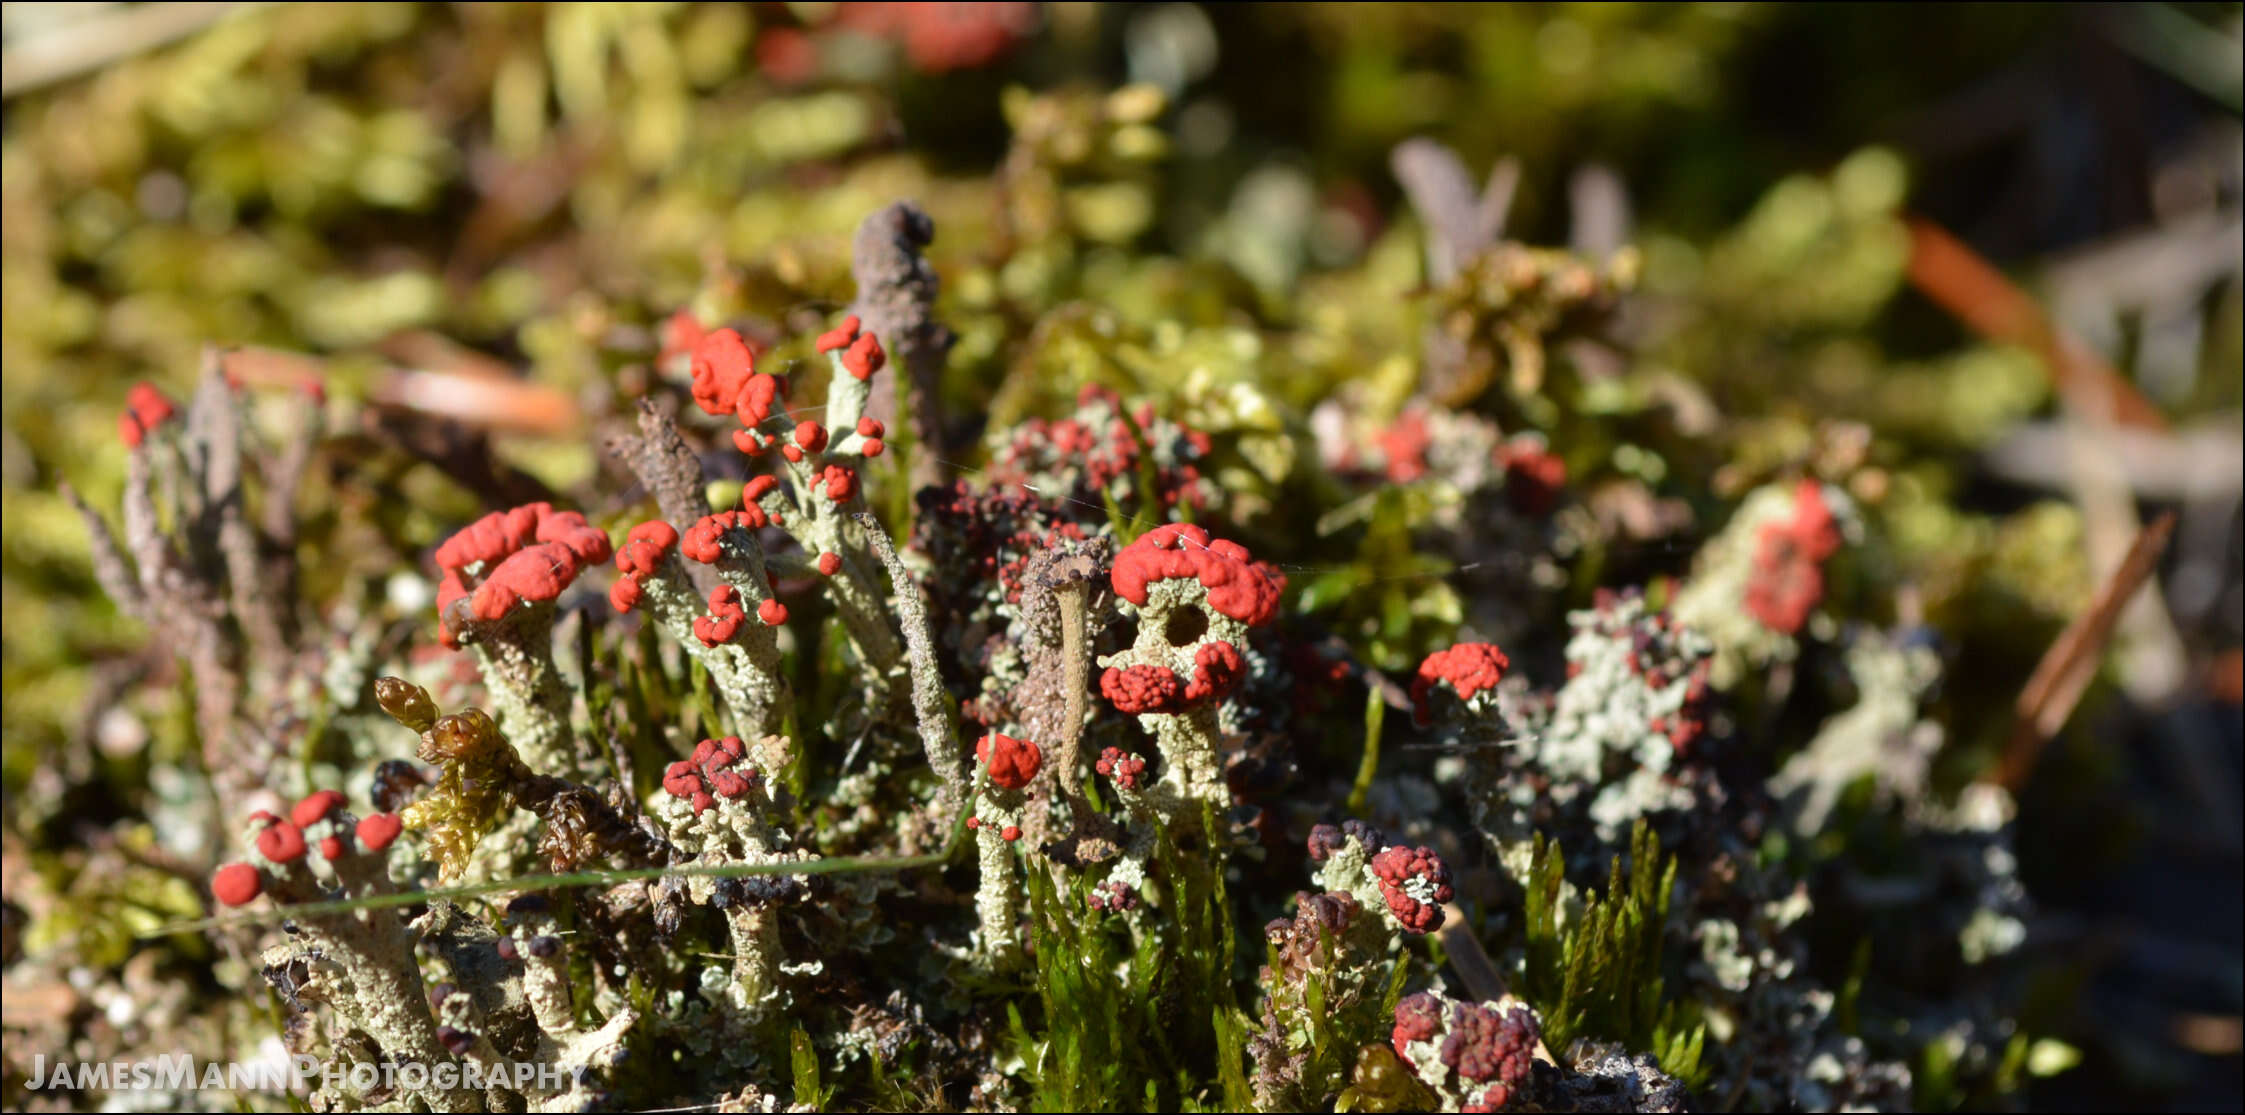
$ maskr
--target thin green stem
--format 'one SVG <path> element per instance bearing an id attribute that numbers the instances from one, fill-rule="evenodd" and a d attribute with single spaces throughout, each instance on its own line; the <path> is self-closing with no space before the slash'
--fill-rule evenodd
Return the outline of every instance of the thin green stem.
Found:
<path id="1" fill-rule="evenodd" d="M 1351 792 L 1346 802 L 1346 810 L 1350 815 L 1363 812 L 1379 761 L 1380 743 L 1386 706 L 1379 689 L 1373 688 L 1368 693 L 1365 715 L 1365 740 L 1362 756 Z"/>
<path id="2" fill-rule="evenodd" d="M 955 819 L 942 848 L 934 852 L 902 857 L 864 856 L 832 857 L 807 861 L 752 864 L 697 865 L 635 869 L 588 871 L 556 875 L 537 875 L 332 901 L 275 906 L 269 909 L 163 925 L 136 934 L 135 939 L 150 939 L 176 934 L 274 923 L 292 919 L 404 906 L 436 900 L 468 898 L 497 893 L 528 892 L 583 886 L 596 886 L 670 877 L 747 877 L 767 875 L 821 875 L 903 870 L 944 865 L 959 849 L 966 819 L 963 813 Z"/>

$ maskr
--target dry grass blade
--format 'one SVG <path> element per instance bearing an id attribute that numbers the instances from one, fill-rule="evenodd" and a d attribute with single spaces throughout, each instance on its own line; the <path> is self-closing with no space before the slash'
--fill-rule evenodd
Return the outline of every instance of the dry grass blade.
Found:
<path id="1" fill-rule="evenodd" d="M 2129 551 L 2088 607 L 2055 639 L 2017 699 L 2015 727 L 1993 780 L 2015 792 L 2024 784 L 2044 746 L 2064 724 L 2087 686 L 2126 604 L 2150 577 L 2173 532 L 2177 517 L 2171 510 L 2139 532 Z"/>
<path id="2" fill-rule="evenodd" d="M 429 363 L 419 368 L 389 368 L 373 381 L 368 396 L 376 404 L 455 421 L 476 430 L 560 437 L 582 428 L 586 418 L 569 394 L 522 378 L 504 363 L 462 347 L 440 343 L 425 335 L 406 335 L 385 346 L 390 355 L 424 356 Z M 329 373 L 321 358 L 305 354 L 252 346 L 225 353 L 224 366 L 228 376 L 248 386 L 306 389 L 324 385 Z"/>
<path id="3" fill-rule="evenodd" d="M 2063 402 L 2073 413 L 2126 427 L 2166 430 L 2167 420 L 2129 381 L 2087 345 L 2052 322 L 2037 303 L 1977 253 L 1936 224 L 1915 216 L 1907 221 L 1912 243 L 1907 276 L 1914 287 L 1963 323 L 1987 338 L 2028 348 L 2041 357 Z"/>
<path id="4" fill-rule="evenodd" d="M 371 398 L 379 403 L 459 422 L 471 428 L 506 433 L 559 436 L 577 428 L 584 418 L 574 402 L 564 393 L 522 380 L 501 381 L 466 373 L 398 370 L 387 375 L 372 385 Z"/>
<path id="5" fill-rule="evenodd" d="M 76 5 L 88 13 L 82 17 L 55 21 L 53 28 L 10 45 L 0 62 L 0 94 L 9 97 L 100 69 L 111 63 L 192 35 L 237 10 L 263 5 L 226 2 L 136 4 L 105 9 L 100 5 Z"/>

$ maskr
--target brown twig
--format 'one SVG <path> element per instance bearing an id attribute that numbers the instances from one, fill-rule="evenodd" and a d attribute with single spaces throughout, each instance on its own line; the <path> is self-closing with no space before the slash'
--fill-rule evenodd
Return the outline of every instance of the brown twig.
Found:
<path id="1" fill-rule="evenodd" d="M 944 364 L 956 337 L 934 316 L 940 283 L 935 269 L 922 253 L 935 236 L 935 222 L 914 203 L 898 201 L 874 213 L 861 224 L 853 242 L 852 272 L 858 292 L 850 310 L 887 345 L 898 374 L 876 380 L 866 414 L 885 424 L 895 423 L 898 391 L 905 392 L 907 417 L 916 443 L 911 472 L 913 489 L 943 483 L 947 461 L 956 452 L 948 442 L 940 388 Z"/>
<path id="2" fill-rule="evenodd" d="M 2022 787 L 2047 742 L 2061 729 L 2088 685 L 2126 604 L 2149 579 L 2175 527 L 2176 515 L 2171 510 L 2138 533 L 2130 549 L 2087 608 L 2051 644 L 2015 704 L 2016 725 L 1992 780 L 2015 793 Z"/>
<path id="3" fill-rule="evenodd" d="M 1912 216 L 1906 220 L 1912 243 L 1907 276 L 1914 287 L 1983 337 L 2032 349 L 2043 361 L 2056 391 L 2071 412 L 2106 423 L 2151 430 L 2166 430 L 2167 420 L 2130 382 L 2086 344 L 2051 321 L 2036 302 L 1975 251 L 1926 218 Z"/>

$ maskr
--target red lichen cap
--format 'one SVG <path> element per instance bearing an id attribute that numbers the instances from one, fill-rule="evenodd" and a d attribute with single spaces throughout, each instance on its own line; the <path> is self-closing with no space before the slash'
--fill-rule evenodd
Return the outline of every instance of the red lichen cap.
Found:
<path id="1" fill-rule="evenodd" d="M 243 906 L 253 900 L 262 892 L 263 879 L 257 868 L 247 863 L 236 862 L 223 865 L 213 875 L 211 885 L 213 896 L 221 903 L 229 907 Z"/>
<path id="2" fill-rule="evenodd" d="M 846 503 L 857 494 L 857 475 L 855 471 L 845 466 L 830 464 L 823 468 L 821 475 L 827 497 L 837 503 Z"/>
<path id="3" fill-rule="evenodd" d="M 581 564 L 591 565 L 606 562 L 612 554 L 612 545 L 605 531 L 589 525 L 582 514 L 576 511 L 549 512 L 538 520 L 535 530 L 535 541 L 562 545 L 572 552 Z"/>
<path id="4" fill-rule="evenodd" d="M 642 567 L 634 570 L 619 557 L 619 565 L 629 571 L 652 572 L 652 563 L 646 555 L 651 551 L 653 557 L 658 557 L 676 545 L 679 535 L 676 529 L 665 520 L 656 519 L 643 522 L 633 527 L 627 534 L 627 547 L 639 547 L 643 556 L 636 560 L 642 563 Z"/>
<path id="5" fill-rule="evenodd" d="M 785 605 L 776 599 L 766 598 L 758 604 L 758 617 L 765 625 L 777 627 L 785 624 L 789 614 Z"/>
<path id="6" fill-rule="evenodd" d="M 1454 897 L 1447 865 L 1430 848 L 1396 845 L 1383 850 L 1373 857 L 1370 864 L 1388 908 L 1409 932 L 1429 933 L 1441 925 L 1444 918 L 1442 904 Z"/>
<path id="7" fill-rule="evenodd" d="M 1407 1046 L 1410 1042 L 1430 1040 L 1440 1030 L 1442 1011 L 1440 1000 L 1431 992 L 1420 992 L 1400 1000 L 1396 1005 L 1394 1025 L 1391 1034 L 1391 1043 L 1398 1056 L 1408 1060 Z"/>
<path id="8" fill-rule="evenodd" d="M 608 598 L 612 607 L 619 613 L 628 613 L 637 606 L 643 595 L 643 590 L 640 580 L 631 576 L 624 576 L 617 579 L 611 586 Z"/>
<path id="9" fill-rule="evenodd" d="M 708 332 L 688 309 L 680 308 L 664 322 L 663 343 L 657 359 L 667 361 L 674 356 L 695 351 L 706 337 Z"/>
<path id="10" fill-rule="evenodd" d="M 1229 642 L 1219 640 L 1205 643 L 1195 653 L 1196 671 L 1182 694 L 1186 703 L 1192 704 L 1228 695 L 1244 680 L 1247 670 L 1246 662 L 1238 650 Z"/>
<path id="11" fill-rule="evenodd" d="M 490 512 L 448 538 L 435 552 L 435 560 L 438 566 L 449 571 L 463 571 L 474 565 L 493 562 L 509 556 L 534 540 L 540 521 L 552 511 L 550 503 L 538 502 L 502 511 Z"/>
<path id="12" fill-rule="evenodd" d="M 713 564 L 722 557 L 721 539 L 726 530 L 736 528 L 747 530 L 760 529 L 773 521 L 760 507 L 752 505 L 737 510 L 715 513 L 698 520 L 686 533 L 680 543 L 680 553 L 686 558 L 705 564 Z"/>
<path id="13" fill-rule="evenodd" d="M 453 605 L 472 593 L 470 612 L 478 619 L 488 621 L 502 617 L 523 600 L 552 600 L 573 581 L 583 565 L 607 561 L 613 550 L 605 532 L 588 524 L 579 511 L 556 512 L 549 503 L 538 502 L 489 513 L 451 536 L 435 550 L 435 561 L 446 573 L 437 593 L 441 641 L 449 648 L 459 647 Z M 481 580 L 472 586 L 468 582 L 468 570 L 480 569 Z"/>
<path id="14" fill-rule="evenodd" d="M 998 732 L 980 737 L 975 746 L 976 759 L 987 767 L 991 783 L 1004 788 L 1017 790 L 1026 787 L 1042 767 L 1041 749 L 1033 742 L 1016 739 Z"/>
<path id="15" fill-rule="evenodd" d="M 259 832 L 254 843 L 258 852 L 269 861 L 276 863 L 292 862 L 306 855 L 307 846 L 301 830 L 295 825 L 286 821 L 278 821 Z"/>
<path id="16" fill-rule="evenodd" d="M 856 338 L 843 353 L 842 362 L 846 371 L 859 380 L 866 380 L 885 365 L 886 355 L 875 334 L 868 332 Z"/>
<path id="17" fill-rule="evenodd" d="M 692 757 L 672 763 L 666 768 L 662 784 L 665 791 L 674 797 L 689 801 L 697 814 L 713 807 L 718 799 L 737 799 L 749 793 L 760 781 L 761 773 L 752 767 L 736 766 L 745 756 L 746 746 L 739 736 L 728 736 L 721 740 L 705 739 L 698 743 Z"/>
<path id="18" fill-rule="evenodd" d="M 855 431 L 863 438 L 879 438 L 885 435 L 885 427 L 881 422 L 869 416 L 859 418 Z"/>
<path id="19" fill-rule="evenodd" d="M 813 420 L 805 420 L 798 423 L 793 434 L 795 444 L 804 451 L 814 453 L 822 451 L 828 443 L 828 433 L 824 426 Z"/>
<path id="20" fill-rule="evenodd" d="M 1429 655 L 1420 665 L 1411 688 L 1415 720 L 1422 726 L 1431 722 L 1431 695 L 1437 685 L 1446 682 L 1452 686 L 1460 700 L 1470 700 L 1481 691 L 1495 688 L 1510 665 L 1508 657 L 1492 643 L 1461 643 Z"/>
<path id="21" fill-rule="evenodd" d="M 343 794 L 333 789 L 323 789 L 310 794 L 295 804 L 290 813 L 290 821 L 300 828 L 309 827 L 345 806 L 346 800 Z"/>
<path id="22" fill-rule="evenodd" d="M 736 330 L 725 328 L 708 333 L 695 347 L 691 363 L 692 385 L 691 394 L 696 404 L 706 413 L 717 416 L 734 413 L 739 396 L 754 370 L 754 353 Z"/>
<path id="23" fill-rule="evenodd" d="M 401 832 L 403 824 L 401 817 L 394 813 L 376 813 L 361 819 L 356 826 L 355 833 L 360 844 L 368 850 L 377 852 L 385 850 Z"/>
<path id="24" fill-rule="evenodd" d="M 731 411 L 745 430 L 753 430 L 771 416 L 774 406 L 784 392 L 784 383 L 776 377 L 768 374 L 758 373 L 748 377 L 737 393 Z"/>
<path id="25" fill-rule="evenodd" d="M 501 619 L 522 602 L 542 602 L 554 600 L 572 583 L 580 569 L 579 557 L 568 547 L 559 543 L 539 543 L 513 554 L 492 571 L 486 580 L 473 591 L 470 609 L 476 618 L 487 622 Z"/>
<path id="26" fill-rule="evenodd" d="M 746 617 L 745 609 L 740 604 L 737 590 L 731 585 L 721 584 L 711 591 L 708 598 L 711 613 L 695 619 L 692 625 L 693 633 L 705 646 L 714 647 L 733 639 Z"/>
<path id="27" fill-rule="evenodd" d="M 1397 484 L 1409 483 L 1425 475 L 1428 471 L 1427 452 L 1432 442 L 1425 413 L 1415 408 L 1399 416 L 1393 425 L 1379 436 L 1387 478 Z"/>
<path id="28" fill-rule="evenodd" d="M 705 564 L 715 563 L 722 555 L 720 540 L 724 531 L 732 525 L 733 520 L 729 513 L 717 513 L 700 519 L 688 529 L 680 544 L 680 553 L 688 559 Z"/>
<path id="29" fill-rule="evenodd" d="M 134 385 L 127 393 L 127 409 L 120 415 L 119 426 L 121 438 L 131 447 L 139 447 L 147 434 L 176 415 L 176 408 L 172 401 L 150 382 L 142 381 Z"/>
<path id="30" fill-rule="evenodd" d="M 833 552 L 829 551 L 821 553 L 817 559 L 817 570 L 824 576 L 831 577 L 838 573 L 842 564 L 840 556 Z"/>
<path id="31" fill-rule="evenodd" d="M 1099 774 L 1112 778 L 1119 788 L 1135 791 L 1141 787 L 1146 766 L 1145 759 L 1116 747 L 1109 746 L 1103 749 L 1095 768 Z"/>
<path id="32" fill-rule="evenodd" d="M 1796 488 L 1794 509 L 1791 519 L 1763 524 L 1757 535 L 1752 574 L 1743 604 L 1755 618 L 1775 632 L 1797 634 L 1824 596 L 1825 584 L 1822 563 L 1838 550 L 1843 540 L 1835 516 L 1825 500 L 1821 484 L 1804 478 Z"/>
<path id="33" fill-rule="evenodd" d="M 640 523 L 628 532 L 625 544 L 616 553 L 616 564 L 624 575 L 611 586 L 609 600 L 619 612 L 628 612 L 637 605 L 643 593 L 643 580 L 655 573 L 664 557 L 679 541 L 678 531 L 667 522 L 657 519 Z"/>
<path id="34" fill-rule="evenodd" d="M 1504 490 L 1508 503 L 1519 513 L 1538 518 L 1548 515 L 1556 506 L 1566 483 L 1567 472 L 1564 460 L 1547 448 L 1537 438 L 1519 438 L 1501 445 L 1496 452 L 1496 463 L 1504 470 Z"/>
<path id="35" fill-rule="evenodd" d="M 1101 675 L 1100 691 L 1118 710 L 1127 714 L 1168 713 L 1183 707 L 1184 685 L 1173 670 L 1161 666 L 1142 664 L 1123 668 L 1109 668 Z"/>
<path id="36" fill-rule="evenodd" d="M 1146 604 L 1148 583 L 1160 580 L 1194 578 L 1207 590 L 1209 604 L 1222 614 L 1256 627 L 1275 618 L 1286 578 L 1267 563 L 1255 562 L 1245 548 L 1226 540 L 1212 539 L 1206 530 L 1191 524 L 1167 524 L 1146 532 L 1116 556 L 1110 581 L 1116 593 L 1136 605 Z"/>
<path id="37" fill-rule="evenodd" d="M 816 351 L 823 353 L 846 348 L 857 339 L 861 326 L 859 316 L 847 315 L 837 327 L 820 335 L 815 342 Z"/>
<path id="38" fill-rule="evenodd" d="M 1476 1083 L 1495 1081 L 1480 1097 L 1483 1110 L 1495 1110 L 1504 1106 L 1512 1092 L 1526 1086 L 1531 1071 L 1533 1051 L 1541 1036 L 1531 1013 L 1516 1007 L 1506 1012 L 1481 1004 L 1458 1004 L 1453 1008 L 1449 1032 L 1439 1053 L 1443 1063 L 1455 1069 L 1462 1079 Z"/>
<path id="39" fill-rule="evenodd" d="M 128 390 L 127 403 L 128 409 L 147 426 L 152 427 L 159 425 L 175 416 L 177 408 L 170 398 L 150 382 L 140 381 Z"/>

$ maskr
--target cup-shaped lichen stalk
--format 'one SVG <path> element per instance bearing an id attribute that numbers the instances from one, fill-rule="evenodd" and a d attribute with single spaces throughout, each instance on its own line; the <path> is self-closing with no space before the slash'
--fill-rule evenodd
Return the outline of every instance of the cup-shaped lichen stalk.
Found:
<path id="1" fill-rule="evenodd" d="M 1138 615 L 1138 633 L 1131 647 L 1102 659 L 1101 693 L 1122 712 L 1135 714 L 1154 735 L 1164 760 L 1159 781 L 1143 790 L 1147 802 L 1169 828 L 1198 826 L 1202 807 L 1226 808 L 1230 805 L 1219 753 L 1217 704 L 1246 678 L 1245 647 L 1249 629 L 1274 619 L 1286 579 L 1274 567 L 1253 560 L 1244 548 L 1190 524 L 1169 524 L 1147 532 L 1116 555 L 1111 576 L 1112 588 Z"/>
<path id="2" fill-rule="evenodd" d="M 300 915 L 290 919 L 297 930 L 281 948 L 306 961 L 347 1025 L 367 1035 L 389 1058 L 431 1066 L 452 1062 L 455 1054 L 438 1030 L 415 958 L 413 934 L 392 908 Z M 246 860 L 221 866 L 212 877 L 213 897 L 228 907 L 245 906 L 263 894 L 282 906 L 391 893 L 385 853 L 404 827 L 396 814 L 378 813 L 359 819 L 346 812 L 342 793 L 324 789 L 297 802 L 286 819 L 261 811 L 250 818 L 244 834 L 252 852 Z M 481 1110 L 481 1094 L 464 1088 L 438 1089 L 432 1073 L 417 1097 L 437 1111 Z"/>
<path id="3" fill-rule="evenodd" d="M 785 839 L 770 821 L 774 807 L 762 769 L 786 762 L 786 739 L 767 735 L 752 748 L 738 736 L 701 740 L 690 757 L 668 765 L 652 811 L 676 847 L 702 865 L 772 864 L 805 858 L 802 852 L 785 848 Z M 779 999 L 784 954 L 778 933 L 778 905 L 803 893 L 801 881 L 793 876 L 772 875 L 721 879 L 696 876 L 689 880 L 688 893 L 695 901 L 722 909 L 726 917 L 733 959 L 731 1005 L 749 1025 L 769 1019 Z"/>
<path id="4" fill-rule="evenodd" d="M 604 1023 L 595 1028 L 580 1024 L 575 1010 L 567 950 L 551 901 L 543 894 L 531 893 L 512 899 L 505 911 L 500 948 L 503 958 L 523 965 L 522 990 L 542 1034 L 537 1058 L 541 1063 L 613 1071 L 627 1060 L 624 1039 L 640 1017 L 630 1006 L 617 1005 Z M 534 1110 L 576 1110 L 566 1104 L 538 1104 L 533 1096 Z M 575 1079 L 569 1087 L 582 1089 L 586 1082 Z"/>
<path id="5" fill-rule="evenodd" d="M 553 603 L 585 567 L 607 561 L 611 553 L 610 539 L 576 512 L 555 512 L 549 504 L 536 503 L 490 514 L 453 535 L 435 551 L 436 563 L 446 571 L 439 589 L 440 636 L 447 647 L 474 647 L 499 721 L 526 762 L 541 773 L 583 777 L 597 772 L 582 769 L 570 725 L 571 692 L 552 657 Z"/>
<path id="6" fill-rule="evenodd" d="M 765 559 L 753 533 L 770 520 L 753 502 L 748 508 L 706 516 L 694 523 L 683 538 L 663 520 L 649 520 L 633 528 L 615 558 L 622 575 L 612 586 L 609 600 L 620 612 L 645 607 L 666 632 L 709 670 L 713 684 L 741 730 L 761 735 L 777 729 L 789 714 L 790 689 L 781 665 L 775 630 L 789 618 L 786 607 L 773 595 Z M 697 593 L 685 560 L 710 566 L 722 580 L 707 594 Z M 752 492 L 772 479 L 760 476 L 749 485 Z"/>
<path id="7" fill-rule="evenodd" d="M 755 513 L 789 533 L 807 554 L 816 555 L 816 569 L 826 578 L 844 628 L 866 664 L 868 678 L 886 701 L 903 699 L 907 689 L 901 673 L 902 645 L 881 600 L 864 533 L 851 519 L 862 508 L 861 477 L 867 461 L 885 452 L 885 427 L 863 413 L 872 376 L 887 364 L 879 341 L 850 316 L 837 328 L 818 337 L 815 348 L 828 358 L 833 369 L 822 421 L 797 418 L 787 410 L 785 383 L 776 376 L 755 371 L 753 355 L 735 331 L 721 328 L 702 338 L 693 359 L 694 399 L 707 413 L 732 415 L 741 426 L 732 433 L 735 447 L 754 459 L 776 453 L 790 484 L 770 475 L 753 477 L 743 493 L 743 512 Z"/>
<path id="8" fill-rule="evenodd" d="M 1028 787 L 1043 765 L 1043 753 L 1036 743 L 993 732 L 980 738 L 974 747 L 978 776 L 974 810 L 965 823 L 976 835 L 980 876 L 976 902 L 981 955 L 996 968 L 1009 965 L 1021 957 L 1020 913 L 1023 889 L 1013 846 L 1021 838 Z"/>

